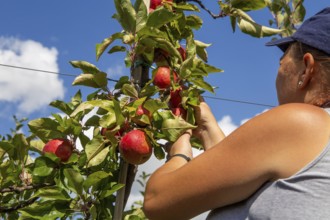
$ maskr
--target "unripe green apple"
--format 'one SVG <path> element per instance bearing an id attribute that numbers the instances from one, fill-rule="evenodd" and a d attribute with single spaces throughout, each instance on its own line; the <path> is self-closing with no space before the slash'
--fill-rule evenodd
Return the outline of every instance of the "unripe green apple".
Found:
<path id="1" fill-rule="evenodd" d="M 140 130 L 132 130 L 124 135 L 121 140 L 119 144 L 119 150 L 122 156 L 128 163 L 138 165 L 144 163 L 151 157 L 152 151 L 152 147 L 148 138 L 145 132 Z"/>
<path id="2" fill-rule="evenodd" d="M 43 152 L 47 152 L 52 153 L 54 154 L 64 162 L 68 160 L 69 159 L 71 155 L 73 150 L 73 146 L 71 142 L 67 139 L 61 138 L 56 138 L 58 139 L 53 139 L 46 143 L 46 144 L 43 149 Z"/>

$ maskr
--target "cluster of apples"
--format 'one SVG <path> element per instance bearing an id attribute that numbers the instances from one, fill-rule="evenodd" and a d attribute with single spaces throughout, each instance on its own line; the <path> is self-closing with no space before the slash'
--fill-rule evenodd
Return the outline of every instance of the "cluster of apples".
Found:
<path id="1" fill-rule="evenodd" d="M 122 156 L 128 163 L 137 165 L 145 162 L 152 156 L 152 146 L 145 132 L 141 129 L 132 129 L 127 121 L 126 121 L 119 130 L 114 127 L 110 128 L 101 128 L 101 134 L 105 139 L 108 132 L 110 133 L 119 139 L 119 150 Z M 186 111 L 182 106 L 182 100 L 181 93 L 184 87 L 180 87 L 176 89 L 171 88 L 171 77 L 174 83 L 178 83 L 180 80 L 177 73 L 168 65 L 164 65 L 164 60 L 168 59 L 170 55 L 164 50 L 156 48 L 156 50 L 160 55 L 155 57 L 155 62 L 163 63 L 162 65 L 158 66 L 154 77 L 153 84 L 158 87 L 162 91 L 169 91 L 170 98 L 169 99 L 169 106 L 173 114 L 177 116 L 186 117 Z M 62 138 L 56 138 L 58 139 L 53 139 L 46 143 L 43 149 L 43 152 L 54 153 L 62 162 L 66 162 L 70 157 L 73 151 L 73 145 L 70 140 Z M 174 0 L 151 0 L 150 3 L 149 12 L 153 12 L 156 8 L 168 3 L 170 3 Z M 150 118 L 150 112 L 141 105 L 139 105 L 134 115 L 139 116 L 146 115 Z M 183 61 L 186 59 L 186 51 L 181 45 L 178 49 L 181 55 Z"/>
<path id="2" fill-rule="evenodd" d="M 172 74 L 173 81 L 174 83 L 178 83 L 180 79 L 179 80 L 178 74 L 167 65 L 164 65 L 157 67 L 155 75 L 153 80 L 153 84 L 159 88 L 161 90 L 170 90 L 170 94 L 169 105 L 173 114 L 177 116 L 182 116 L 184 119 L 186 116 L 186 111 L 182 106 L 182 100 L 181 93 L 183 89 L 183 86 L 178 87 L 180 88 L 175 89 L 171 88 L 171 76 Z M 181 45 L 178 49 L 181 55 L 183 61 L 186 59 L 186 51 Z M 166 55 L 166 52 L 162 53 Z"/>

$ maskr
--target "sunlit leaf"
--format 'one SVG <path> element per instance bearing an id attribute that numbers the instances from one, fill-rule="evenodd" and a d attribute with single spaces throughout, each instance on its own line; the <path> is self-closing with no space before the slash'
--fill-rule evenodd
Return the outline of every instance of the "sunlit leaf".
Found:
<path id="1" fill-rule="evenodd" d="M 81 85 L 96 88 L 102 88 L 106 86 L 107 86 L 107 74 L 102 72 L 98 72 L 94 74 L 85 73 L 80 75 L 76 77 L 72 84 L 73 85 Z"/>
<path id="2" fill-rule="evenodd" d="M 81 69 L 83 73 L 95 74 L 96 73 L 101 72 L 96 66 L 86 61 L 70 61 L 70 63 L 73 67 Z"/>
<path id="3" fill-rule="evenodd" d="M 231 3 L 232 7 L 240 9 L 244 11 L 254 10 L 258 10 L 263 8 L 266 7 L 266 4 L 264 0 L 231 0 Z"/>
<path id="4" fill-rule="evenodd" d="M 159 7 L 161 8 L 158 8 L 151 13 L 149 15 L 147 19 L 146 25 L 149 27 L 159 28 L 164 25 L 174 20 L 178 19 L 181 15 L 182 14 L 178 14 L 174 13 L 163 7 Z"/>
<path id="5" fill-rule="evenodd" d="M 136 0 L 135 3 L 134 7 L 136 11 L 136 32 L 138 32 L 144 27 L 145 27 L 147 19 L 147 6 L 146 6 L 144 1 L 142 0 Z"/>
<path id="6" fill-rule="evenodd" d="M 102 43 L 97 44 L 96 47 L 96 58 L 98 61 L 100 57 L 111 43 L 117 39 L 121 39 L 124 35 L 124 33 L 118 32 L 120 33 L 116 33 L 107 38 L 102 41 Z"/>
<path id="7" fill-rule="evenodd" d="M 119 22 L 125 31 L 126 30 L 127 32 L 134 33 L 135 32 L 136 24 L 136 13 L 130 0 L 114 0 L 115 5 L 117 12 L 116 16 L 113 18 L 116 18 Z"/>
<path id="8" fill-rule="evenodd" d="M 80 104 L 74 111 L 71 115 L 71 117 L 73 117 L 79 113 L 86 110 L 90 110 L 96 107 L 99 107 L 106 110 L 111 111 L 113 110 L 113 101 L 107 100 L 90 100 L 92 101 L 87 101 Z"/>
<path id="9" fill-rule="evenodd" d="M 71 199 L 69 195 L 62 189 L 57 186 L 50 186 L 52 187 L 47 187 L 39 189 L 34 196 L 35 197 L 42 197 L 43 200 L 69 200 Z"/>
<path id="10" fill-rule="evenodd" d="M 162 126 L 162 130 L 167 137 L 169 141 L 173 142 L 177 140 L 182 134 L 182 133 L 188 129 L 191 129 L 196 127 L 188 123 L 183 119 L 180 117 L 175 117 L 174 119 L 170 119 L 164 120 Z"/>
<path id="11" fill-rule="evenodd" d="M 88 162 L 87 167 L 97 166 L 98 165 L 104 161 L 108 154 L 110 150 L 109 147 L 107 147 L 105 148 L 101 151 Z"/>
<path id="12" fill-rule="evenodd" d="M 46 157 L 37 157 L 35 161 L 33 171 L 33 175 L 43 177 L 47 176 L 51 174 L 53 170 L 55 165 L 53 161 Z"/>
<path id="13" fill-rule="evenodd" d="M 105 144 L 103 138 L 104 137 L 99 136 L 94 138 L 89 142 L 87 143 L 85 147 L 85 150 L 87 157 L 88 162 L 90 160 L 94 157 L 103 149 Z"/>
<path id="14" fill-rule="evenodd" d="M 138 93 L 134 86 L 130 84 L 124 84 L 122 88 L 122 91 L 124 94 L 134 98 L 138 98 Z"/>
<path id="15" fill-rule="evenodd" d="M 192 28 L 197 30 L 201 28 L 203 24 L 203 22 L 201 18 L 196 15 L 190 15 L 186 17 L 186 25 Z"/>

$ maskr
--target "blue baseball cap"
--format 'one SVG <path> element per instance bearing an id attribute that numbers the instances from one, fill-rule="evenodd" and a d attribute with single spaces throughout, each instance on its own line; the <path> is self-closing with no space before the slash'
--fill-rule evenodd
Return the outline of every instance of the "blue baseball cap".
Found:
<path id="1" fill-rule="evenodd" d="M 298 41 L 304 44 L 312 47 L 322 51 L 330 55 L 330 7 L 327 7 L 308 19 L 303 22 L 303 23 L 293 35 L 288 37 L 283 38 L 266 43 L 266 46 L 278 46 L 284 52 L 292 42 Z"/>

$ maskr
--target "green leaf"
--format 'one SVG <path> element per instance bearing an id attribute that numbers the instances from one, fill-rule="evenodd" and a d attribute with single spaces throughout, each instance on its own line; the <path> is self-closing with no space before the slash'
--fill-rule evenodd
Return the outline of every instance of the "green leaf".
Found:
<path id="1" fill-rule="evenodd" d="M 39 137 L 42 141 L 46 143 L 49 139 L 58 138 L 64 138 L 66 135 L 59 131 L 57 129 L 59 125 L 57 122 L 49 118 L 38 118 L 40 119 L 31 120 L 28 124 L 28 126 L 33 133 Z"/>
<path id="2" fill-rule="evenodd" d="M 79 113 L 84 111 L 88 111 L 96 107 L 98 107 L 108 111 L 112 111 L 113 109 L 113 101 L 107 100 L 90 100 L 92 101 L 87 101 L 82 103 L 72 112 L 71 117 L 73 117 Z"/>
<path id="3" fill-rule="evenodd" d="M 30 146 L 32 150 L 36 150 L 37 152 L 41 153 L 45 144 L 45 143 L 40 140 L 34 140 L 30 141 Z"/>
<path id="4" fill-rule="evenodd" d="M 81 69 L 83 73 L 95 74 L 99 72 L 101 72 L 96 66 L 86 61 L 70 61 L 70 63 L 73 67 Z"/>
<path id="5" fill-rule="evenodd" d="M 121 89 L 124 84 L 128 84 L 130 83 L 129 78 L 128 76 L 122 76 L 118 81 L 115 86 L 115 89 Z"/>
<path id="6" fill-rule="evenodd" d="M 110 176 L 111 176 L 111 173 L 109 173 L 102 171 L 98 171 L 89 175 L 85 181 L 84 180 L 83 186 L 86 192 L 88 192 L 88 189 L 92 187 L 97 190 L 99 188 L 99 184 L 103 182 L 105 180 Z"/>
<path id="7" fill-rule="evenodd" d="M 205 69 L 208 73 L 211 73 L 224 72 L 223 70 L 213 66 L 205 63 L 204 65 Z"/>
<path id="8" fill-rule="evenodd" d="M 182 135 L 182 133 L 188 129 L 191 129 L 196 127 L 188 123 L 183 119 L 180 117 L 175 117 L 174 119 L 170 119 L 164 120 L 162 125 L 162 129 L 161 129 L 168 139 L 169 141 L 174 142 Z"/>
<path id="9" fill-rule="evenodd" d="M 67 168 L 65 169 L 64 169 L 63 173 L 66 178 L 66 183 L 69 189 L 76 193 L 80 195 L 82 195 L 83 189 L 82 185 L 84 180 L 83 176 L 78 171 L 71 168 Z"/>
<path id="10" fill-rule="evenodd" d="M 121 107 L 119 102 L 114 100 L 114 111 L 116 119 L 116 124 L 118 125 L 122 125 L 124 123 L 125 119 L 125 117 L 123 116 Z"/>
<path id="11" fill-rule="evenodd" d="M 48 201 L 39 201 L 35 202 L 32 204 L 21 209 L 19 209 L 20 216 L 20 220 L 34 219 L 45 220 L 52 220 L 61 219 L 66 214 L 68 207 L 69 203 L 66 201 L 52 201 L 46 200 Z"/>
<path id="12" fill-rule="evenodd" d="M 233 32 L 235 32 L 236 28 L 236 19 L 238 19 L 234 16 L 230 16 L 230 21 Z"/>
<path id="13" fill-rule="evenodd" d="M 101 196 L 100 194 L 100 199 L 103 199 L 114 194 L 116 192 L 124 187 L 126 185 L 117 183 L 116 184 L 112 186 L 110 190 L 102 191 Z"/>
<path id="14" fill-rule="evenodd" d="M 174 8 L 188 11 L 194 11 L 199 12 L 200 10 L 196 5 L 190 4 L 186 2 L 183 2 L 178 4 L 174 3 L 173 2 L 173 6 Z"/>
<path id="15" fill-rule="evenodd" d="M 114 46 L 107 52 L 110 54 L 117 52 L 125 52 L 126 51 L 126 47 L 122 46 Z"/>
<path id="16" fill-rule="evenodd" d="M 206 82 L 204 80 L 202 77 L 197 77 L 199 78 L 191 79 L 191 82 L 200 87 L 203 89 L 204 89 L 213 93 L 214 93 L 214 90 L 212 86 Z"/>
<path id="17" fill-rule="evenodd" d="M 79 105 L 82 101 L 82 95 L 80 90 L 78 90 L 76 94 L 71 98 L 71 103 L 75 106 Z"/>
<path id="18" fill-rule="evenodd" d="M 153 114 L 153 112 L 158 111 L 156 110 L 168 108 L 168 104 L 157 99 L 149 99 L 147 100 L 146 100 L 143 106 L 151 113 L 149 114 Z"/>
<path id="19" fill-rule="evenodd" d="M 124 94 L 134 98 L 138 98 L 138 93 L 134 86 L 130 84 L 124 84 L 122 88 L 122 91 Z"/>
<path id="20" fill-rule="evenodd" d="M 35 161 L 33 171 L 33 175 L 36 176 L 42 177 L 49 176 L 53 171 L 55 165 L 53 161 L 46 157 L 37 157 Z"/>
<path id="21" fill-rule="evenodd" d="M 154 147 L 154 153 L 155 157 L 159 160 L 161 160 L 165 158 L 165 153 L 163 148 L 161 147 Z"/>
<path id="22" fill-rule="evenodd" d="M 206 52 L 205 48 L 209 47 L 212 44 L 207 44 L 197 40 L 195 40 L 196 50 L 197 55 L 205 62 L 207 62 L 208 58 L 207 52 Z"/>
<path id="23" fill-rule="evenodd" d="M 232 7 L 240 9 L 244 11 L 257 10 L 261 9 L 267 6 L 264 0 L 231 0 L 231 3 Z"/>
<path id="24" fill-rule="evenodd" d="M 117 39 L 121 39 L 124 35 L 124 33 L 122 33 L 118 32 L 120 33 L 116 33 L 107 38 L 102 41 L 102 43 L 97 44 L 96 47 L 96 58 L 98 61 L 100 57 L 111 43 Z"/>
<path id="25" fill-rule="evenodd" d="M 144 36 L 144 38 L 149 37 L 156 37 L 160 38 L 167 39 L 167 36 L 165 32 L 161 31 L 157 28 L 147 26 L 143 26 L 145 27 L 141 28 L 139 32 L 137 33 L 140 39 L 141 37 L 141 40 Z M 138 44 L 137 46 L 139 46 Z"/>
<path id="26" fill-rule="evenodd" d="M 104 137 L 98 136 L 94 138 L 91 141 L 86 144 L 85 149 L 86 154 L 87 158 L 88 162 L 89 161 L 99 153 L 104 148 L 105 144 L 103 138 Z"/>
<path id="27" fill-rule="evenodd" d="M 10 143 L 7 141 L 1 141 L 0 144 L 0 149 L 4 150 L 2 151 L 8 153 L 10 157 L 13 157 L 14 156 L 14 152 L 15 146 L 11 143 Z"/>
<path id="28" fill-rule="evenodd" d="M 50 186 L 52 187 L 47 187 L 39 189 L 33 197 L 42 197 L 43 200 L 69 200 L 71 199 L 69 195 L 61 188 L 57 186 Z"/>
<path id="29" fill-rule="evenodd" d="M 60 110 L 66 114 L 69 115 L 71 114 L 73 110 L 72 109 L 69 104 L 68 104 L 63 101 L 59 100 L 54 100 L 56 101 L 52 101 L 50 104 L 50 106 L 54 107 Z"/>
<path id="30" fill-rule="evenodd" d="M 281 33 L 282 31 L 278 29 L 271 28 L 264 26 L 258 24 L 254 22 L 240 18 L 238 18 L 238 25 L 242 32 L 250 35 L 254 37 L 262 38 L 262 37 L 275 35 Z"/>
<path id="31" fill-rule="evenodd" d="M 102 127 L 106 128 L 109 127 L 113 127 L 116 123 L 116 116 L 114 110 L 113 112 L 109 112 L 101 117 L 99 121 L 99 125 Z"/>
<path id="32" fill-rule="evenodd" d="M 151 13 L 149 15 L 147 19 L 146 25 L 149 27 L 159 28 L 168 23 L 175 20 L 179 19 L 180 16 L 181 18 L 181 14 L 177 14 L 170 11 L 164 7 L 159 7 Z"/>
<path id="33" fill-rule="evenodd" d="M 192 28 L 197 30 L 201 28 L 203 24 L 203 22 L 201 18 L 196 15 L 190 15 L 186 17 L 186 25 Z"/>
<path id="34" fill-rule="evenodd" d="M 125 31 L 132 33 L 135 33 L 136 25 L 136 13 L 134 9 L 130 0 L 114 0 L 115 5 L 117 12 L 116 16 L 114 16 L 119 22 Z"/>
<path id="35" fill-rule="evenodd" d="M 306 10 L 302 3 L 301 3 L 302 1 L 301 0 L 297 1 L 299 0 L 295 0 L 291 3 L 293 4 L 293 8 L 295 9 L 293 13 L 293 23 L 296 24 L 300 24 L 304 19 L 306 14 Z"/>
<path id="36" fill-rule="evenodd" d="M 89 167 L 96 166 L 100 164 L 104 161 L 108 154 L 110 150 L 109 147 L 107 147 L 105 148 L 95 156 L 88 162 L 87 167 Z"/>
<path id="37" fill-rule="evenodd" d="M 134 7 L 136 11 L 136 32 L 138 32 L 144 27 L 145 27 L 147 19 L 148 14 L 146 5 L 145 4 L 144 0 L 136 0 L 135 3 Z"/>
<path id="38" fill-rule="evenodd" d="M 90 87 L 95 88 L 103 88 L 107 86 L 107 74 L 102 72 L 97 72 L 99 73 L 91 74 L 85 73 L 80 75 L 76 77 L 72 84 L 73 85 L 81 85 Z"/>

